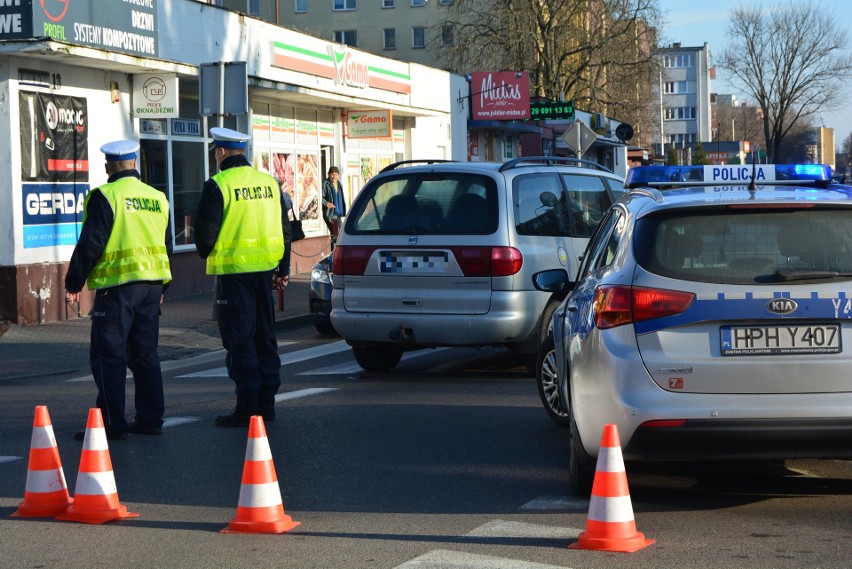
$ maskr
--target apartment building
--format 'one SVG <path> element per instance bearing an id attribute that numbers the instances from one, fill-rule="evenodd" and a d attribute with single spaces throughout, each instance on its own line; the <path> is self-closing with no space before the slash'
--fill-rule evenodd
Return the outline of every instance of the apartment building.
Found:
<path id="1" fill-rule="evenodd" d="M 678 43 L 660 51 L 661 67 L 659 86 L 660 121 L 655 139 L 654 149 L 655 153 L 663 156 L 672 148 L 684 148 L 696 143 L 711 141 L 711 80 L 715 71 L 711 67 L 711 57 L 709 45 L 706 41 L 702 47 L 685 47 Z"/>

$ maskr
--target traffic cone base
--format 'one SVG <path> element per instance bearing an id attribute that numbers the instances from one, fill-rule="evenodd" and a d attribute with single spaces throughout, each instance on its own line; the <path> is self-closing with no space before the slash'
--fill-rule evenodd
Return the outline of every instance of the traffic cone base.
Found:
<path id="1" fill-rule="evenodd" d="M 249 533 L 280 534 L 291 530 L 301 524 L 285 514 L 278 482 L 262 416 L 257 415 L 250 418 L 248 438 L 240 493 L 236 517 L 219 533 Z"/>
<path id="2" fill-rule="evenodd" d="M 51 517 L 63 513 L 73 504 L 73 500 L 69 495 L 62 466 L 47 407 L 42 405 L 36 406 L 24 499 L 11 517 Z"/>
<path id="3" fill-rule="evenodd" d="M 100 408 L 90 409 L 83 443 L 83 447 L 75 490 L 74 503 L 65 513 L 56 516 L 57 520 L 82 522 L 92 524 L 100 524 L 114 520 L 138 517 L 137 513 L 128 512 L 126 507 L 120 503 L 108 448 L 108 444 Z"/>
<path id="4" fill-rule="evenodd" d="M 653 539 L 647 539 L 636 528 L 616 424 L 606 424 L 604 428 L 590 500 L 586 531 L 580 534 L 577 541 L 569 545 L 569 549 L 581 549 L 620 552 L 634 552 L 654 543 Z"/>

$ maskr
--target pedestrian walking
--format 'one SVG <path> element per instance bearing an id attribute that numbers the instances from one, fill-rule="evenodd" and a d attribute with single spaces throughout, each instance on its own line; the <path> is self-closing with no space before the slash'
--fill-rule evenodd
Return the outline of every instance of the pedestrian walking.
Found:
<path id="1" fill-rule="evenodd" d="M 210 131 L 219 172 L 204 183 L 194 227 L 197 251 L 206 261 L 207 274 L 216 276 L 215 312 L 226 356 L 228 375 L 235 384 L 236 405 L 231 413 L 216 417 L 215 425 L 226 427 L 248 427 L 250 416 L 260 414 L 267 421 L 275 420 L 274 397 L 280 385 L 280 360 L 277 350 L 272 290 L 282 290 L 289 283 L 290 249 L 290 225 L 282 194 L 274 177 L 252 167 L 244 153 L 250 136 L 231 129 L 214 127 Z"/>
<path id="2" fill-rule="evenodd" d="M 346 207 L 343 187 L 339 179 L 339 171 L 337 167 L 332 166 L 328 169 L 327 178 L 323 181 L 322 192 L 323 218 L 328 228 L 331 238 L 332 249 L 336 242 L 342 220 L 346 214 Z"/>
<path id="3" fill-rule="evenodd" d="M 158 354 L 160 306 L 164 291 L 171 279 L 169 256 L 172 252 L 169 204 L 164 194 L 141 181 L 135 164 L 140 143 L 130 140 L 120 140 L 101 146 L 106 162 L 107 183 L 91 191 L 85 198 L 82 229 L 70 261 L 65 281 L 66 302 L 77 302 L 84 284 L 96 292 L 91 317 L 90 363 L 98 393 L 95 404 L 101 409 L 107 439 L 126 440 L 128 432 L 152 435 L 161 434 L 164 410 L 163 381 Z M 128 424 L 125 415 L 125 385 L 128 366 L 132 372 L 135 388 L 135 418 Z M 84 440 L 85 430 L 75 434 L 75 439 Z"/>

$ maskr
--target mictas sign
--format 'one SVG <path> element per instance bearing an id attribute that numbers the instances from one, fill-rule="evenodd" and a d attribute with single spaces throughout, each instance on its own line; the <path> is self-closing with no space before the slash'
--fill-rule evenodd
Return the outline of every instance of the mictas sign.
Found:
<path id="1" fill-rule="evenodd" d="M 470 100 L 471 99 L 472 120 L 521 120 L 530 118 L 529 81 L 528 72 L 472 72 Z"/>
<path id="2" fill-rule="evenodd" d="M 135 74 L 133 78 L 133 113 L 136 118 L 177 118 L 179 114 L 178 99 L 179 101 L 178 79 L 175 74 Z"/>
<path id="3" fill-rule="evenodd" d="M 363 111 L 351 110 L 347 116 L 347 134 L 349 138 L 386 138 L 391 136 L 392 128 L 392 114 L 390 110 L 375 110 Z"/>

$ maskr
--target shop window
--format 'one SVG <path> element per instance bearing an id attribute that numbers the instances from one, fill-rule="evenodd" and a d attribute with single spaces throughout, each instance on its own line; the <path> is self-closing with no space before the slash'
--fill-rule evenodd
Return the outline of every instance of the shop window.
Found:
<path id="1" fill-rule="evenodd" d="M 197 210 L 203 184 L 210 174 L 205 171 L 205 161 L 206 145 L 201 142 L 183 142 L 173 141 L 172 146 L 172 162 L 173 196 L 172 203 L 175 239 L 175 246 L 186 245 L 194 243 L 194 236 L 192 232 L 192 223 Z M 215 162 L 211 157 L 212 169 L 216 168 Z"/>

